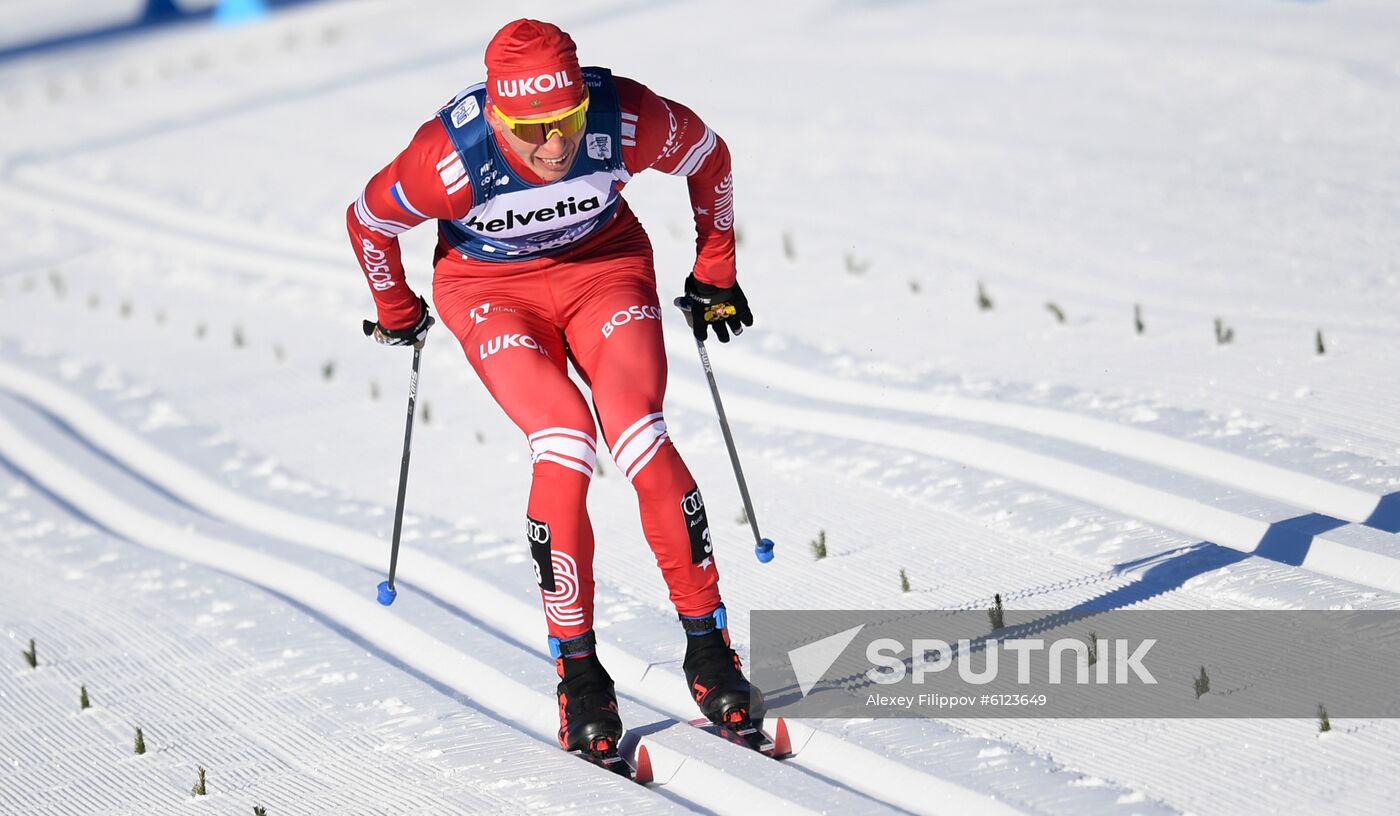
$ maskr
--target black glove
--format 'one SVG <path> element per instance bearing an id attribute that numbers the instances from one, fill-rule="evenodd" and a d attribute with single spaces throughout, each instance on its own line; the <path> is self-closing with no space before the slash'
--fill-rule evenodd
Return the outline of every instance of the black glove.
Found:
<path id="1" fill-rule="evenodd" d="M 401 329 L 388 329 L 374 321 L 364 319 L 362 328 L 365 335 L 371 337 L 378 343 L 395 346 L 422 345 L 428 331 L 435 323 L 425 299 L 419 295 L 421 310 L 420 317 L 412 327 Z"/>
<path id="2" fill-rule="evenodd" d="M 713 326 L 716 337 L 722 342 L 728 342 L 730 332 L 737 336 L 743 332 L 743 327 L 753 325 L 753 316 L 745 295 L 737 283 L 733 287 L 723 288 L 700 282 L 692 274 L 685 280 L 684 291 L 691 304 L 690 322 L 696 341 L 706 340 L 708 326 Z"/>

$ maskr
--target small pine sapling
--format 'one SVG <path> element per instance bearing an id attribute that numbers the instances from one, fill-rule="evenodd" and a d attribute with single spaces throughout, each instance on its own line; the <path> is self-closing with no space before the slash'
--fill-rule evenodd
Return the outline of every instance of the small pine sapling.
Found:
<path id="1" fill-rule="evenodd" d="M 1136 334 L 1141 335 L 1145 332 L 1145 325 L 1142 318 L 1141 308 L 1140 304 L 1134 304 L 1134 324 Z"/>
<path id="2" fill-rule="evenodd" d="M 29 641 L 29 648 L 23 654 L 28 664 L 31 668 L 37 668 L 37 650 L 35 640 L 31 638 Z"/>
<path id="3" fill-rule="evenodd" d="M 232 334 L 232 340 L 234 348 L 243 348 L 246 344 L 246 339 L 241 325 L 235 325 Z"/>
<path id="4" fill-rule="evenodd" d="M 430 404 L 425 401 L 422 406 L 422 422 L 426 425 L 432 423 L 432 416 Z"/>
<path id="5" fill-rule="evenodd" d="M 371 380 L 369 384 L 369 391 L 370 399 L 376 401 L 379 399 L 380 391 L 377 381 Z"/>
<path id="6" fill-rule="evenodd" d="M 1047 302 L 1044 307 L 1053 314 L 1058 323 L 1062 324 L 1066 322 L 1066 317 L 1064 311 L 1055 302 Z"/>
<path id="7" fill-rule="evenodd" d="M 1234 337 L 1234 332 L 1233 328 L 1227 327 L 1221 318 L 1217 317 L 1214 322 L 1216 342 L 1220 345 L 1226 344 L 1233 341 Z"/>
<path id="8" fill-rule="evenodd" d="M 824 529 L 820 530 L 817 538 L 810 543 L 811 548 L 815 559 L 819 560 L 824 559 L 827 555 L 827 549 L 826 534 Z"/>
<path id="9" fill-rule="evenodd" d="M 90 708 L 90 699 L 85 684 L 80 687 L 80 710 L 86 710 Z"/>
<path id="10" fill-rule="evenodd" d="M 142 755 L 146 753 L 146 746 L 142 729 L 138 726 L 135 730 L 134 752 L 138 755 Z"/>
<path id="11" fill-rule="evenodd" d="M 1331 727 L 1330 720 L 1324 705 L 1319 704 L 1318 707 L 1319 733 L 1325 733 L 1331 731 Z"/>
<path id="12" fill-rule="evenodd" d="M 749 525 L 749 520 L 746 508 L 741 507 L 735 522 L 740 525 Z"/>
<path id="13" fill-rule="evenodd" d="M 1324 355 L 1326 351 L 1323 334 L 1321 329 L 1317 329 L 1315 337 L 1315 350 L 1317 355 Z"/>
<path id="14" fill-rule="evenodd" d="M 905 569 L 901 567 L 899 573 L 901 592 L 906 593 L 911 592 L 911 586 Z"/>
<path id="15" fill-rule="evenodd" d="M 1197 700 L 1204 694 L 1210 692 L 1210 681 L 1205 667 L 1201 666 L 1199 674 L 1194 681 L 1194 688 Z"/>
<path id="16" fill-rule="evenodd" d="M 254 816 L 267 816 L 267 812 L 265 807 L 256 805 L 253 808 Z"/>
<path id="17" fill-rule="evenodd" d="M 1087 665 L 1091 666 L 1095 665 L 1098 659 L 1098 640 L 1095 632 L 1090 631 L 1087 643 L 1088 648 L 1087 653 Z"/>
<path id="18" fill-rule="evenodd" d="M 790 261 L 795 260 L 795 248 L 792 236 L 789 231 L 784 231 L 782 234 L 783 252 L 786 259 Z"/>
<path id="19" fill-rule="evenodd" d="M 980 280 L 977 284 L 978 307 L 982 311 L 988 311 L 994 309 L 994 303 L 987 293 L 982 282 Z"/>
<path id="20" fill-rule="evenodd" d="M 333 378 L 335 371 L 335 362 L 332 360 L 328 360 L 323 363 L 321 370 L 323 380 L 329 381 Z"/>
<path id="21" fill-rule="evenodd" d="M 851 252 L 846 252 L 844 258 L 846 271 L 850 274 L 855 275 L 862 275 L 867 271 L 870 265 L 869 259 L 861 259 Z"/>
<path id="22" fill-rule="evenodd" d="M 206 778 L 206 770 L 202 765 L 198 769 L 198 780 L 192 788 L 192 794 L 196 796 L 202 796 L 207 795 Z"/>
<path id="23" fill-rule="evenodd" d="M 988 611 L 990 623 L 993 631 L 997 631 L 1005 627 L 1003 602 L 999 593 L 994 595 L 994 606 Z"/>

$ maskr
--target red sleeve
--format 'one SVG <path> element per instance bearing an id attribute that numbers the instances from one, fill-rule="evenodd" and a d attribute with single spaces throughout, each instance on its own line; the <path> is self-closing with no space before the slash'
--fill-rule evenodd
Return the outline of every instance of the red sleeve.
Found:
<path id="1" fill-rule="evenodd" d="M 422 125 L 408 146 L 391 162 L 371 178 L 361 195 L 347 210 L 347 226 L 351 243 L 376 303 L 378 320 L 386 328 L 396 329 L 412 326 L 420 316 L 417 296 L 407 284 L 397 235 L 427 220 L 460 218 L 472 208 L 469 178 L 441 122 L 435 118 Z"/>
<path id="2" fill-rule="evenodd" d="M 622 130 L 623 155 L 628 171 L 634 175 L 650 167 L 669 174 L 686 177 L 697 235 L 697 257 L 693 272 L 698 280 L 719 287 L 733 286 L 736 279 L 733 194 L 730 153 L 724 141 L 687 107 L 658 95 L 636 81 L 618 76 L 616 80 L 623 117 Z"/>

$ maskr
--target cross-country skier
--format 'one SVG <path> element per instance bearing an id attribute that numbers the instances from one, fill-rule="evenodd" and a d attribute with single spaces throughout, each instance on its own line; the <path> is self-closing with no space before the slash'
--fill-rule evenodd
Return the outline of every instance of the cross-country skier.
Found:
<path id="1" fill-rule="evenodd" d="M 619 192 L 632 176 L 650 168 L 686 178 L 697 232 L 697 259 L 683 289 L 694 303 L 693 331 L 703 341 L 710 326 L 722 342 L 752 323 L 751 310 L 736 280 L 730 156 L 725 143 L 690 109 L 603 68 L 580 68 L 573 39 L 553 24 L 522 18 L 496 33 L 485 51 L 486 82 L 465 89 L 421 126 L 406 149 L 371 179 L 347 214 L 349 235 L 378 307 L 373 339 L 392 346 L 420 343 L 434 322 L 426 302 L 406 284 L 397 235 L 433 218 L 440 233 L 434 260 L 433 302 L 493 397 L 527 437 L 534 463 L 526 526 L 558 674 L 559 740 L 563 748 L 601 754 L 614 749 L 622 732 L 612 680 L 597 658 L 592 624 L 594 535 L 584 502 L 596 461 L 597 433 L 589 405 L 565 372 L 568 360 L 590 386 L 605 445 L 638 494 L 642 524 L 687 637 L 684 673 L 703 715 L 715 722 L 761 717 L 729 641 L 705 509 L 695 481 L 669 439 L 662 411 L 667 369 L 650 239 Z"/>

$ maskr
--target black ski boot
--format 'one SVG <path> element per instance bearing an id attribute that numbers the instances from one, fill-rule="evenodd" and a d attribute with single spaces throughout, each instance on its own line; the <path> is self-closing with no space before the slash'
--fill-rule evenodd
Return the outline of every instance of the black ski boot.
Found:
<path id="1" fill-rule="evenodd" d="M 593 650 L 595 641 L 591 632 L 584 636 L 561 642 L 551 637 L 551 648 L 555 653 L 557 670 L 561 678 L 557 688 L 560 724 L 558 736 L 561 747 L 568 751 L 580 752 L 597 761 L 617 757 L 617 747 L 623 732 L 613 681 Z"/>
<path id="2" fill-rule="evenodd" d="M 687 650 L 683 665 L 686 679 L 692 695 L 705 718 L 717 726 L 744 726 L 761 727 L 764 714 L 764 704 L 761 692 L 751 686 L 741 670 L 740 659 L 730 647 L 724 606 L 707 616 L 695 618 L 680 617 L 687 635 Z"/>

